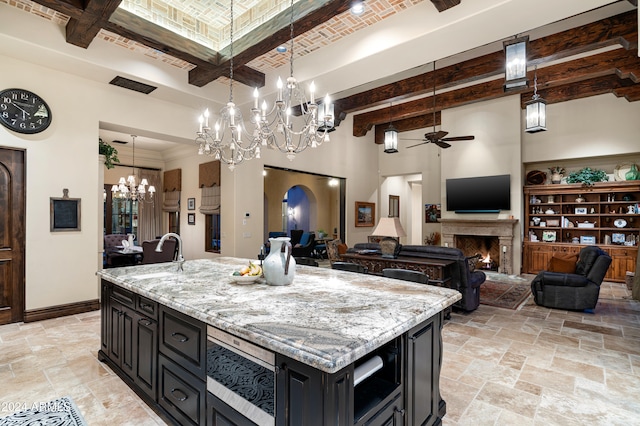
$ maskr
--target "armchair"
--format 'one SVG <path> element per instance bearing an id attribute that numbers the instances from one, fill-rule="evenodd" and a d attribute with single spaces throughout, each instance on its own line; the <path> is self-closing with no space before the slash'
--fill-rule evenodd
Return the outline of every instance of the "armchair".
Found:
<path id="1" fill-rule="evenodd" d="M 292 254 L 296 259 L 299 257 L 311 257 L 313 252 L 315 248 L 315 234 L 312 232 L 304 232 L 301 237 L 299 243 L 293 246 L 292 250 Z"/>
<path id="2" fill-rule="evenodd" d="M 595 308 L 598 300 L 600 286 L 612 261 L 611 257 L 597 246 L 586 246 L 579 252 L 579 259 L 575 266 L 575 273 L 569 273 L 546 271 L 541 271 L 532 281 L 531 288 L 536 304 L 547 307 L 569 310 L 591 310 Z"/>

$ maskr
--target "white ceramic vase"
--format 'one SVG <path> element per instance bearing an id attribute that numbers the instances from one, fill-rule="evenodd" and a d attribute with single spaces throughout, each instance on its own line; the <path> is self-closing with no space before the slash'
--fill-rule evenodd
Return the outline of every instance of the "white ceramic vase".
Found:
<path id="1" fill-rule="evenodd" d="M 276 238 L 270 238 L 270 252 L 263 262 L 263 274 L 268 285 L 288 285 L 292 283 L 295 276 L 296 263 L 294 258 L 291 254 L 292 248 L 289 237 L 280 237 Z"/>

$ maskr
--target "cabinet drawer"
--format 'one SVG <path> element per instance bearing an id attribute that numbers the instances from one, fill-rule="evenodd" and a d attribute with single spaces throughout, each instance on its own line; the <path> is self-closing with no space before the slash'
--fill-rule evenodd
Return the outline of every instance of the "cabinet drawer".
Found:
<path id="1" fill-rule="evenodd" d="M 138 312 L 145 314 L 151 318 L 157 320 L 158 316 L 158 304 L 155 302 L 142 296 L 137 296 L 137 308 Z"/>
<path id="2" fill-rule="evenodd" d="M 171 309 L 161 306 L 160 311 L 160 352 L 205 381 L 206 369 L 206 325 L 203 323 Z"/>
<path id="3" fill-rule="evenodd" d="M 116 285 L 113 285 L 111 289 L 111 297 L 117 300 L 121 303 L 135 310 L 135 295 L 131 292 Z"/>
<path id="4" fill-rule="evenodd" d="M 158 376 L 159 384 L 159 394 L 158 403 L 181 425 L 205 425 L 206 390 L 206 384 L 164 356 L 160 355 Z"/>

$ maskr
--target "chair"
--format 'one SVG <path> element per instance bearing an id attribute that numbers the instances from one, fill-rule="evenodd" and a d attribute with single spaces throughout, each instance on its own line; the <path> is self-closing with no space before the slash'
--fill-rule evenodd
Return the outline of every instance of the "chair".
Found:
<path id="1" fill-rule="evenodd" d="M 119 250 L 118 246 L 122 246 L 122 241 L 127 240 L 128 236 L 127 234 L 106 234 L 104 236 L 103 245 L 105 257 L 105 267 L 114 267 L 130 265 L 134 263 L 134 257 L 117 253 L 115 252 Z"/>
<path id="2" fill-rule="evenodd" d="M 402 280 L 414 282 L 416 283 L 427 284 L 429 279 L 428 275 L 422 272 L 403 269 L 386 268 L 382 270 L 382 272 L 384 277 L 392 278 Z"/>
<path id="3" fill-rule="evenodd" d="M 326 249 L 327 257 L 331 264 L 337 261 L 341 261 L 341 255 L 347 252 L 347 248 L 346 244 L 342 243 L 342 239 L 334 239 L 336 240 L 326 241 Z"/>
<path id="4" fill-rule="evenodd" d="M 364 274 L 368 273 L 368 268 L 358 264 L 349 262 L 345 262 L 339 261 L 340 262 L 335 262 L 331 265 L 332 269 L 351 272 L 364 273 Z"/>
<path id="5" fill-rule="evenodd" d="M 593 310 L 596 306 L 598 300 L 600 287 L 612 260 L 608 254 L 597 246 L 586 246 L 579 252 L 579 259 L 575 265 L 575 272 L 564 272 L 542 271 L 532 280 L 531 287 L 535 303 L 545 307 L 569 310 Z"/>
<path id="6" fill-rule="evenodd" d="M 291 241 L 292 246 L 299 244 L 304 233 L 304 230 L 299 230 L 295 229 L 290 231 L 291 237 Z"/>
<path id="7" fill-rule="evenodd" d="M 304 232 L 298 244 L 293 245 L 292 251 L 292 255 L 297 259 L 299 257 L 312 257 L 312 254 L 315 248 L 315 234 L 312 232 Z"/>
<path id="8" fill-rule="evenodd" d="M 299 265 L 314 266 L 318 268 L 319 264 L 315 259 L 307 257 L 297 257 L 299 258 L 295 258 L 296 264 Z"/>
<path id="9" fill-rule="evenodd" d="M 162 252 L 157 252 L 155 251 L 160 239 L 143 241 L 142 244 L 143 253 L 142 264 L 150 264 L 155 263 L 170 262 L 174 260 L 176 255 L 177 242 L 175 239 L 169 238 L 163 243 Z"/>

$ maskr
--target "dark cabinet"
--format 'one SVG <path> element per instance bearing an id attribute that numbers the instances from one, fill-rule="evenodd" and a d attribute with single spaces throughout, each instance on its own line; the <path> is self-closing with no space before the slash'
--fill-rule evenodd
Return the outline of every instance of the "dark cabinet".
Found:
<path id="1" fill-rule="evenodd" d="M 210 393 L 207 393 L 207 426 L 256 426 L 256 424 L 246 419 L 242 414 L 230 407 L 218 398 Z"/>
<path id="2" fill-rule="evenodd" d="M 319 370 L 284 356 L 277 356 L 277 364 L 281 367 L 276 379 L 276 399 L 278 403 L 276 409 L 276 418 L 285 420 L 279 424 L 288 426 L 305 425 L 311 426 L 318 425 L 324 425 L 322 408 L 323 394 L 323 373 Z"/>
<path id="3" fill-rule="evenodd" d="M 163 408 L 181 425 L 205 425 L 206 390 L 206 382 L 195 376 L 161 354 L 160 353 L 158 374 L 159 388 L 158 403 Z"/>
<path id="4" fill-rule="evenodd" d="M 136 312 L 134 314 L 134 324 L 135 328 L 134 337 L 134 355 L 135 375 L 134 380 L 146 394 L 155 400 L 156 394 L 156 385 L 157 381 L 155 376 L 157 371 L 158 331 L 158 326 L 157 322 Z"/>
<path id="5" fill-rule="evenodd" d="M 439 424 L 444 413 L 440 407 L 444 407 L 444 403 L 441 399 L 439 389 L 440 370 L 442 362 L 442 343 L 441 339 L 442 313 L 439 313 L 427 321 L 414 328 L 407 333 L 406 358 L 406 407 L 407 425 L 430 425 Z"/>

